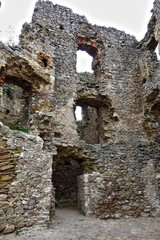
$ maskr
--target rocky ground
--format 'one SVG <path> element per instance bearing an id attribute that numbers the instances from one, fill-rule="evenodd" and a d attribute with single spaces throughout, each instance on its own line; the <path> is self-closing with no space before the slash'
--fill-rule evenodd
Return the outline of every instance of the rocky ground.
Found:
<path id="1" fill-rule="evenodd" d="M 24 228 L 11 234 L 3 236 L 0 236 L 0 240 L 36 240 L 111 240 L 160 240 L 160 218 L 143 218 L 116 220 L 102 220 L 90 217 L 86 217 L 79 213 L 77 209 L 71 208 L 56 209 L 56 219 L 54 220 L 52 225 L 49 229 L 45 227 L 40 227 Z"/>

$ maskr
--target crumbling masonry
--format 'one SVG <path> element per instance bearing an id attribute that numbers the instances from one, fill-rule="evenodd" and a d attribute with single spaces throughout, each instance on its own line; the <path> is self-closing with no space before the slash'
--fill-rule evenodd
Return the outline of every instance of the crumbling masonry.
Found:
<path id="1" fill-rule="evenodd" d="M 134 37 L 113 28 L 107 28 L 89 24 L 85 17 L 73 13 L 71 9 L 53 4 L 52 2 L 39 0 L 35 6 L 31 24 L 24 23 L 18 46 L 14 47 L 0 43 L 0 159 L 0 231 L 6 233 L 25 226 L 50 222 L 54 215 L 56 206 L 60 204 L 77 204 L 81 212 L 86 215 L 91 215 L 102 218 L 113 218 L 147 216 L 160 216 L 160 66 L 155 53 L 155 49 L 160 41 L 160 0 L 155 0 L 152 16 L 148 26 L 148 30 L 143 40 L 138 43 Z M 93 57 L 92 66 L 94 73 L 77 73 L 76 68 L 77 50 L 84 50 Z M 75 110 L 77 106 L 82 106 L 83 119 L 78 122 L 75 117 Z M 10 129 L 10 126 L 27 128 L 29 133 Z"/>

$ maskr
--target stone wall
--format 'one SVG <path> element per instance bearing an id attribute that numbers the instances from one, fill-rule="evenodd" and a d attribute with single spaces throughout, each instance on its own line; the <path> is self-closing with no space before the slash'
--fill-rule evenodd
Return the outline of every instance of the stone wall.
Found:
<path id="1" fill-rule="evenodd" d="M 0 229 L 6 233 L 12 232 L 14 229 L 32 225 L 36 223 L 37 224 L 48 223 L 50 219 L 50 210 L 52 202 L 52 198 L 54 198 L 53 186 L 51 181 L 52 173 L 51 167 L 52 165 L 52 154 L 43 151 L 43 140 L 38 137 L 17 131 L 12 131 L 1 123 L 0 126 L 0 169 L 1 173 L 0 178 L 0 208 L 1 206 L 0 215 Z"/>
<path id="2" fill-rule="evenodd" d="M 6 124 L 5 118 L 3 114 L 3 90 L 8 83 L 29 91 L 27 126 L 30 134 L 15 132 L 1 124 L 2 162 L 2 191 L 8 191 L 2 195 L 2 216 L 3 230 L 7 232 L 26 225 L 37 223 L 48 222 L 55 211 L 55 199 L 54 188 L 59 196 L 57 200 L 65 199 L 69 200 L 78 198 L 80 210 L 85 214 L 103 218 L 109 218 L 148 216 L 156 216 L 160 214 L 160 168 L 159 164 L 160 154 L 160 136 L 159 132 L 160 120 L 159 116 L 160 98 L 160 67 L 155 53 L 155 49 L 159 41 L 159 0 L 155 0 L 153 12 L 145 37 L 139 43 L 134 37 L 113 28 L 107 28 L 89 24 L 85 17 L 73 13 L 71 9 L 53 4 L 52 2 L 39 0 L 36 4 L 31 24 L 25 23 L 21 32 L 19 45 L 15 47 L 7 47 L 1 43 L 0 62 L 0 105 L 1 121 Z M 94 73 L 78 73 L 76 69 L 77 50 L 85 51 L 93 57 L 92 66 Z M 75 116 L 75 106 L 82 106 L 83 120 L 77 123 Z M 66 190 L 63 176 L 64 172 L 69 181 Z M 71 178 L 75 181 L 78 176 L 78 187 L 71 185 Z M 8 204 L 11 209 L 11 213 L 7 219 Z M 18 157 L 12 165 L 14 154 Z M 71 167 L 66 166 L 64 161 L 69 162 Z M 16 121 L 22 122 L 20 116 Z M 6 151 L 2 145 L 6 143 Z M 5 183 L 6 176 L 10 177 Z M 63 188 L 58 188 L 60 183 Z M 20 210 L 15 209 L 20 206 Z"/>

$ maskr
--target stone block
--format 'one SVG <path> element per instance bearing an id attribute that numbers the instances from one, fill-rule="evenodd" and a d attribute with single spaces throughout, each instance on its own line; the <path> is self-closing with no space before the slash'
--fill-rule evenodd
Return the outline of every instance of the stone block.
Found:
<path id="1" fill-rule="evenodd" d="M 30 227 L 30 226 L 34 225 L 35 221 L 36 220 L 28 219 L 26 223 L 26 227 Z"/>
<path id="2" fill-rule="evenodd" d="M 1 176 L 0 179 L 0 184 L 2 182 L 6 182 L 11 181 L 13 177 L 8 175 L 3 175 L 5 176 Z"/>
<path id="3" fill-rule="evenodd" d="M 4 141 L 0 141 L 0 150 L 1 148 L 2 147 L 6 145 L 6 142 Z"/>
<path id="4" fill-rule="evenodd" d="M 26 223 L 22 221 L 18 223 L 17 226 L 18 230 L 20 228 L 23 228 L 26 224 Z"/>
<path id="5" fill-rule="evenodd" d="M 9 202 L 5 201 L 0 201 L 0 208 L 3 209 L 7 208 L 9 206 Z"/>
<path id="6" fill-rule="evenodd" d="M 15 230 L 15 226 L 14 225 L 10 225 L 6 227 L 3 233 L 6 234 L 13 232 Z"/>
<path id="7" fill-rule="evenodd" d="M 16 166 L 14 165 L 7 165 L 3 167 L 0 167 L 0 171 L 4 171 L 10 169 L 12 169 Z"/>
<path id="8" fill-rule="evenodd" d="M 4 159 L 9 159 L 11 156 L 11 152 L 9 151 L 1 151 L 0 154 L 0 161 Z"/>

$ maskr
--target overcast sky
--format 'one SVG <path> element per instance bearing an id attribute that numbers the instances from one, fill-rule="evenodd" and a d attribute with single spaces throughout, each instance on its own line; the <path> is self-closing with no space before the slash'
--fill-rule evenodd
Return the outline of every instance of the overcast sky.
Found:
<path id="1" fill-rule="evenodd" d="M 124 30 L 125 32 L 135 36 L 138 40 L 142 39 L 147 29 L 147 25 L 151 15 L 150 12 L 153 6 L 153 0 L 97 0 L 99 1 L 91 0 L 51 0 L 54 4 L 58 4 L 66 6 L 72 8 L 73 11 L 82 15 L 85 15 L 89 21 L 94 24 L 114 27 L 120 30 Z M 0 11 L 0 40 L 5 41 L 9 34 L 8 31 L 12 32 L 14 30 L 15 34 L 19 35 L 21 27 L 24 22 L 30 22 L 34 8 L 36 0 L 1 0 L 2 5 Z"/>

